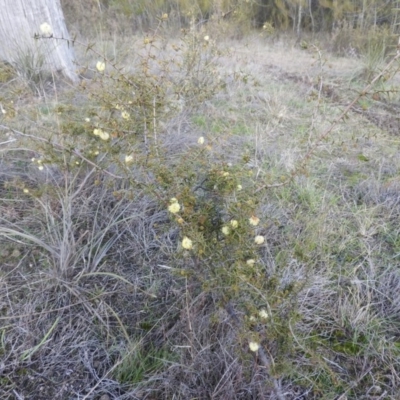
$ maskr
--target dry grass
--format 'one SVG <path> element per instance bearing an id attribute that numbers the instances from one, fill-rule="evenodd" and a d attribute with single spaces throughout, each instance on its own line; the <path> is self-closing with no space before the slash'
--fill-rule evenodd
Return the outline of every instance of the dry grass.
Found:
<path id="1" fill-rule="evenodd" d="M 265 282 L 265 291 L 243 285 L 231 298 L 224 298 L 230 283 L 212 275 L 199 280 L 193 259 L 180 256 L 177 249 L 179 234 L 162 202 L 144 190 L 131 190 L 130 178 L 118 180 L 87 163 L 68 171 L 52 163 L 42 172 L 32 160 L 47 151 L 43 144 L 34 148 L 30 136 L 53 138 L 66 117 L 77 125 L 85 118 L 85 95 L 71 94 L 66 86 L 35 96 L 17 81 L 3 83 L 5 91 L 1 103 L 6 110 L 14 110 L 2 120 L 0 202 L 0 394 L 3 399 L 334 399 L 395 399 L 399 397 L 400 320 L 399 223 L 400 210 L 399 136 L 373 123 L 365 112 L 352 111 L 323 142 L 317 139 L 346 104 L 360 84 L 351 80 L 358 62 L 325 54 L 318 62 L 318 51 L 300 50 L 282 41 L 268 42 L 259 37 L 217 44 L 224 49 L 214 61 L 224 85 L 196 104 L 196 95 L 188 98 L 162 121 L 158 148 L 173 166 L 202 135 L 212 144 L 211 156 L 237 166 L 245 156 L 247 169 L 256 188 L 278 183 L 295 169 L 311 146 L 316 146 L 312 158 L 290 183 L 253 193 L 261 223 L 259 230 L 267 239 L 258 254 L 262 274 L 256 278 Z M 128 72 L 134 74 L 133 61 L 140 59 L 140 51 L 133 58 L 123 43 L 103 41 L 99 51 L 124 63 Z M 251 295 L 258 296 L 270 319 L 252 321 L 243 306 Z M 248 351 L 249 329 L 258 337 L 261 347 L 257 354 Z M 162 46 L 159 60 L 167 60 L 176 38 Z M 80 112 L 65 110 L 71 97 L 82 105 Z M 134 178 L 153 179 L 145 170 L 132 168 Z M 88 82 L 88 92 L 98 90 L 98 81 Z M 84 60 L 94 68 L 97 56 Z M 211 272 L 214 260 L 209 260 L 206 272 Z M 179 69 L 171 73 L 179 83 Z M 116 164 L 108 172 L 121 173 Z"/>

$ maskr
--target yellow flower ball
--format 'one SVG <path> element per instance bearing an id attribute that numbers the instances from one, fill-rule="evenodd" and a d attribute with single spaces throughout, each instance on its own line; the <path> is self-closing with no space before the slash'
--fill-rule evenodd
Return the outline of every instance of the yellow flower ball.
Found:
<path id="1" fill-rule="evenodd" d="M 203 137 L 199 137 L 198 142 L 198 144 L 202 145 L 203 143 L 204 145 L 205 139 L 204 137 Z"/>
<path id="2" fill-rule="evenodd" d="M 232 228 L 232 229 L 236 229 L 238 226 L 238 221 L 236 220 L 232 220 L 231 219 L 230 224 Z"/>
<path id="3" fill-rule="evenodd" d="M 257 226 L 259 224 L 260 220 L 259 218 L 253 215 L 252 215 L 250 219 L 249 218 L 249 223 L 254 226 Z"/>
<path id="4" fill-rule="evenodd" d="M 224 235 L 229 235 L 230 233 L 230 228 L 227 226 L 223 226 L 221 230 Z"/>
<path id="5" fill-rule="evenodd" d="M 258 235 L 257 235 L 254 240 L 257 245 L 259 245 L 263 244 L 265 240 L 264 236 Z"/>
<path id="6" fill-rule="evenodd" d="M 261 309 L 259 312 L 259 317 L 262 319 L 268 319 L 269 316 L 266 310 L 265 309 Z"/>
<path id="7" fill-rule="evenodd" d="M 40 31 L 42 35 L 47 36 L 51 36 L 53 34 L 51 26 L 46 22 L 40 25 Z"/>
<path id="8" fill-rule="evenodd" d="M 98 61 L 96 64 L 96 68 L 99 72 L 103 72 L 105 69 L 105 63 L 101 61 Z"/>
<path id="9" fill-rule="evenodd" d="M 193 244 L 192 240 L 187 237 L 184 237 L 182 241 L 182 247 L 185 249 L 189 250 L 193 248 Z"/>
<path id="10" fill-rule="evenodd" d="M 130 114 L 126 111 L 124 111 L 121 113 L 121 117 L 124 119 L 128 120 L 130 118 Z"/>
<path id="11" fill-rule="evenodd" d="M 110 137 L 110 136 L 107 132 L 101 131 L 100 130 L 99 136 L 101 139 L 105 141 L 109 139 Z"/>
<path id="12" fill-rule="evenodd" d="M 181 207 L 180 206 L 178 202 L 174 202 L 168 207 L 168 211 L 172 213 L 173 214 L 175 214 L 179 212 Z"/>
<path id="13" fill-rule="evenodd" d="M 254 259 L 250 259 L 246 261 L 246 264 L 249 266 L 253 266 L 255 264 L 255 260 Z"/>
<path id="14" fill-rule="evenodd" d="M 260 346 L 257 342 L 255 342 L 251 341 L 250 343 L 249 341 L 249 347 L 252 352 L 257 352 L 259 350 Z"/>
<path id="15" fill-rule="evenodd" d="M 126 164 L 130 164 L 132 163 L 134 159 L 132 155 L 129 155 L 125 156 L 125 162 Z"/>

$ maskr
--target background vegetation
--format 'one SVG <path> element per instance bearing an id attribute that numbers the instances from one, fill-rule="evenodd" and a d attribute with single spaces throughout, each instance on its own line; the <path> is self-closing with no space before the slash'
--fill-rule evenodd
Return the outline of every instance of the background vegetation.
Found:
<path id="1" fill-rule="evenodd" d="M 81 83 L 74 86 L 43 71 L 40 55 L 24 54 L 15 65 L 0 64 L 0 392 L 3 399 L 393 399 L 400 397 L 400 302 L 399 241 L 400 188 L 397 2 L 371 1 L 150 1 L 75 1 L 62 4 L 76 51 Z"/>
<path id="2" fill-rule="evenodd" d="M 72 2 L 64 1 L 63 7 L 67 15 L 81 26 L 79 22 L 88 17 L 94 23 L 106 18 L 102 22 L 122 33 L 148 29 L 154 26 L 158 16 L 168 12 L 170 20 L 175 27 L 185 27 L 194 17 L 200 25 L 211 20 L 237 20 L 244 30 L 249 27 L 260 28 L 265 24 L 269 24 L 275 29 L 289 29 L 299 35 L 303 32 L 330 32 L 344 25 L 366 32 L 372 28 L 386 26 L 393 34 L 398 29 L 399 21 L 400 3 L 396 0 L 345 0 L 341 1 L 329 0 L 262 0 L 258 1 L 248 0 L 198 0 L 194 1 L 182 0 L 99 0 L 87 2 L 77 0 Z M 86 29 L 93 31 L 91 24 L 87 24 Z"/>

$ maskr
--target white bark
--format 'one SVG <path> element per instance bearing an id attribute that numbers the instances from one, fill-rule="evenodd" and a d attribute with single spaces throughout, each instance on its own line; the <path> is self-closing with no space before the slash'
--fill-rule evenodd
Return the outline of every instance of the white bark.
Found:
<path id="1" fill-rule="evenodd" d="M 298 12 L 298 16 L 297 31 L 297 36 L 299 39 L 301 32 L 301 27 L 302 13 L 303 9 L 302 11 L 302 6 L 303 5 L 299 4 Z"/>
<path id="2" fill-rule="evenodd" d="M 74 53 L 71 44 L 64 40 L 59 40 L 51 38 L 45 38 L 35 39 L 35 35 L 41 35 L 40 26 L 45 23 L 50 25 L 54 37 L 69 39 L 69 35 L 66 26 L 60 2 L 60 0 L 0 0 L 0 60 L 6 61 L 15 65 L 29 58 L 30 62 L 35 63 L 47 71 L 61 73 L 73 81 L 77 81 L 78 79 L 73 62 L 74 58 Z"/>

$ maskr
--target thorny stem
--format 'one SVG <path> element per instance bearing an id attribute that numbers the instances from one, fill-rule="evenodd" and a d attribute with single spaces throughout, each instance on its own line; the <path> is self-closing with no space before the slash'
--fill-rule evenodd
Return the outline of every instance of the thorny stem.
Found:
<path id="1" fill-rule="evenodd" d="M 61 150 L 67 150 L 65 147 L 57 143 L 53 143 L 46 139 L 32 135 L 26 134 L 10 127 L 4 125 L 0 125 L 0 129 L 5 130 L 7 130 L 19 135 L 37 140 L 50 144 L 55 147 L 59 148 Z M 91 161 L 82 155 L 78 150 L 74 149 L 70 150 L 72 153 L 97 169 L 114 178 L 119 179 L 123 179 L 123 177 L 113 174 L 113 173 L 101 168 L 95 163 Z"/>
<path id="2" fill-rule="evenodd" d="M 327 138 L 337 124 L 344 118 L 357 102 L 361 98 L 365 96 L 373 86 L 392 66 L 400 57 L 400 48 L 396 54 L 393 58 L 380 73 L 376 75 L 374 79 L 366 86 L 342 112 L 318 138 L 316 142 L 307 152 L 303 158 L 290 174 L 288 178 L 284 181 L 280 183 L 270 184 L 264 185 L 255 190 L 255 193 L 257 193 L 264 189 L 278 187 L 283 186 L 287 184 L 294 179 L 294 178 L 305 166 L 321 142 Z"/>

